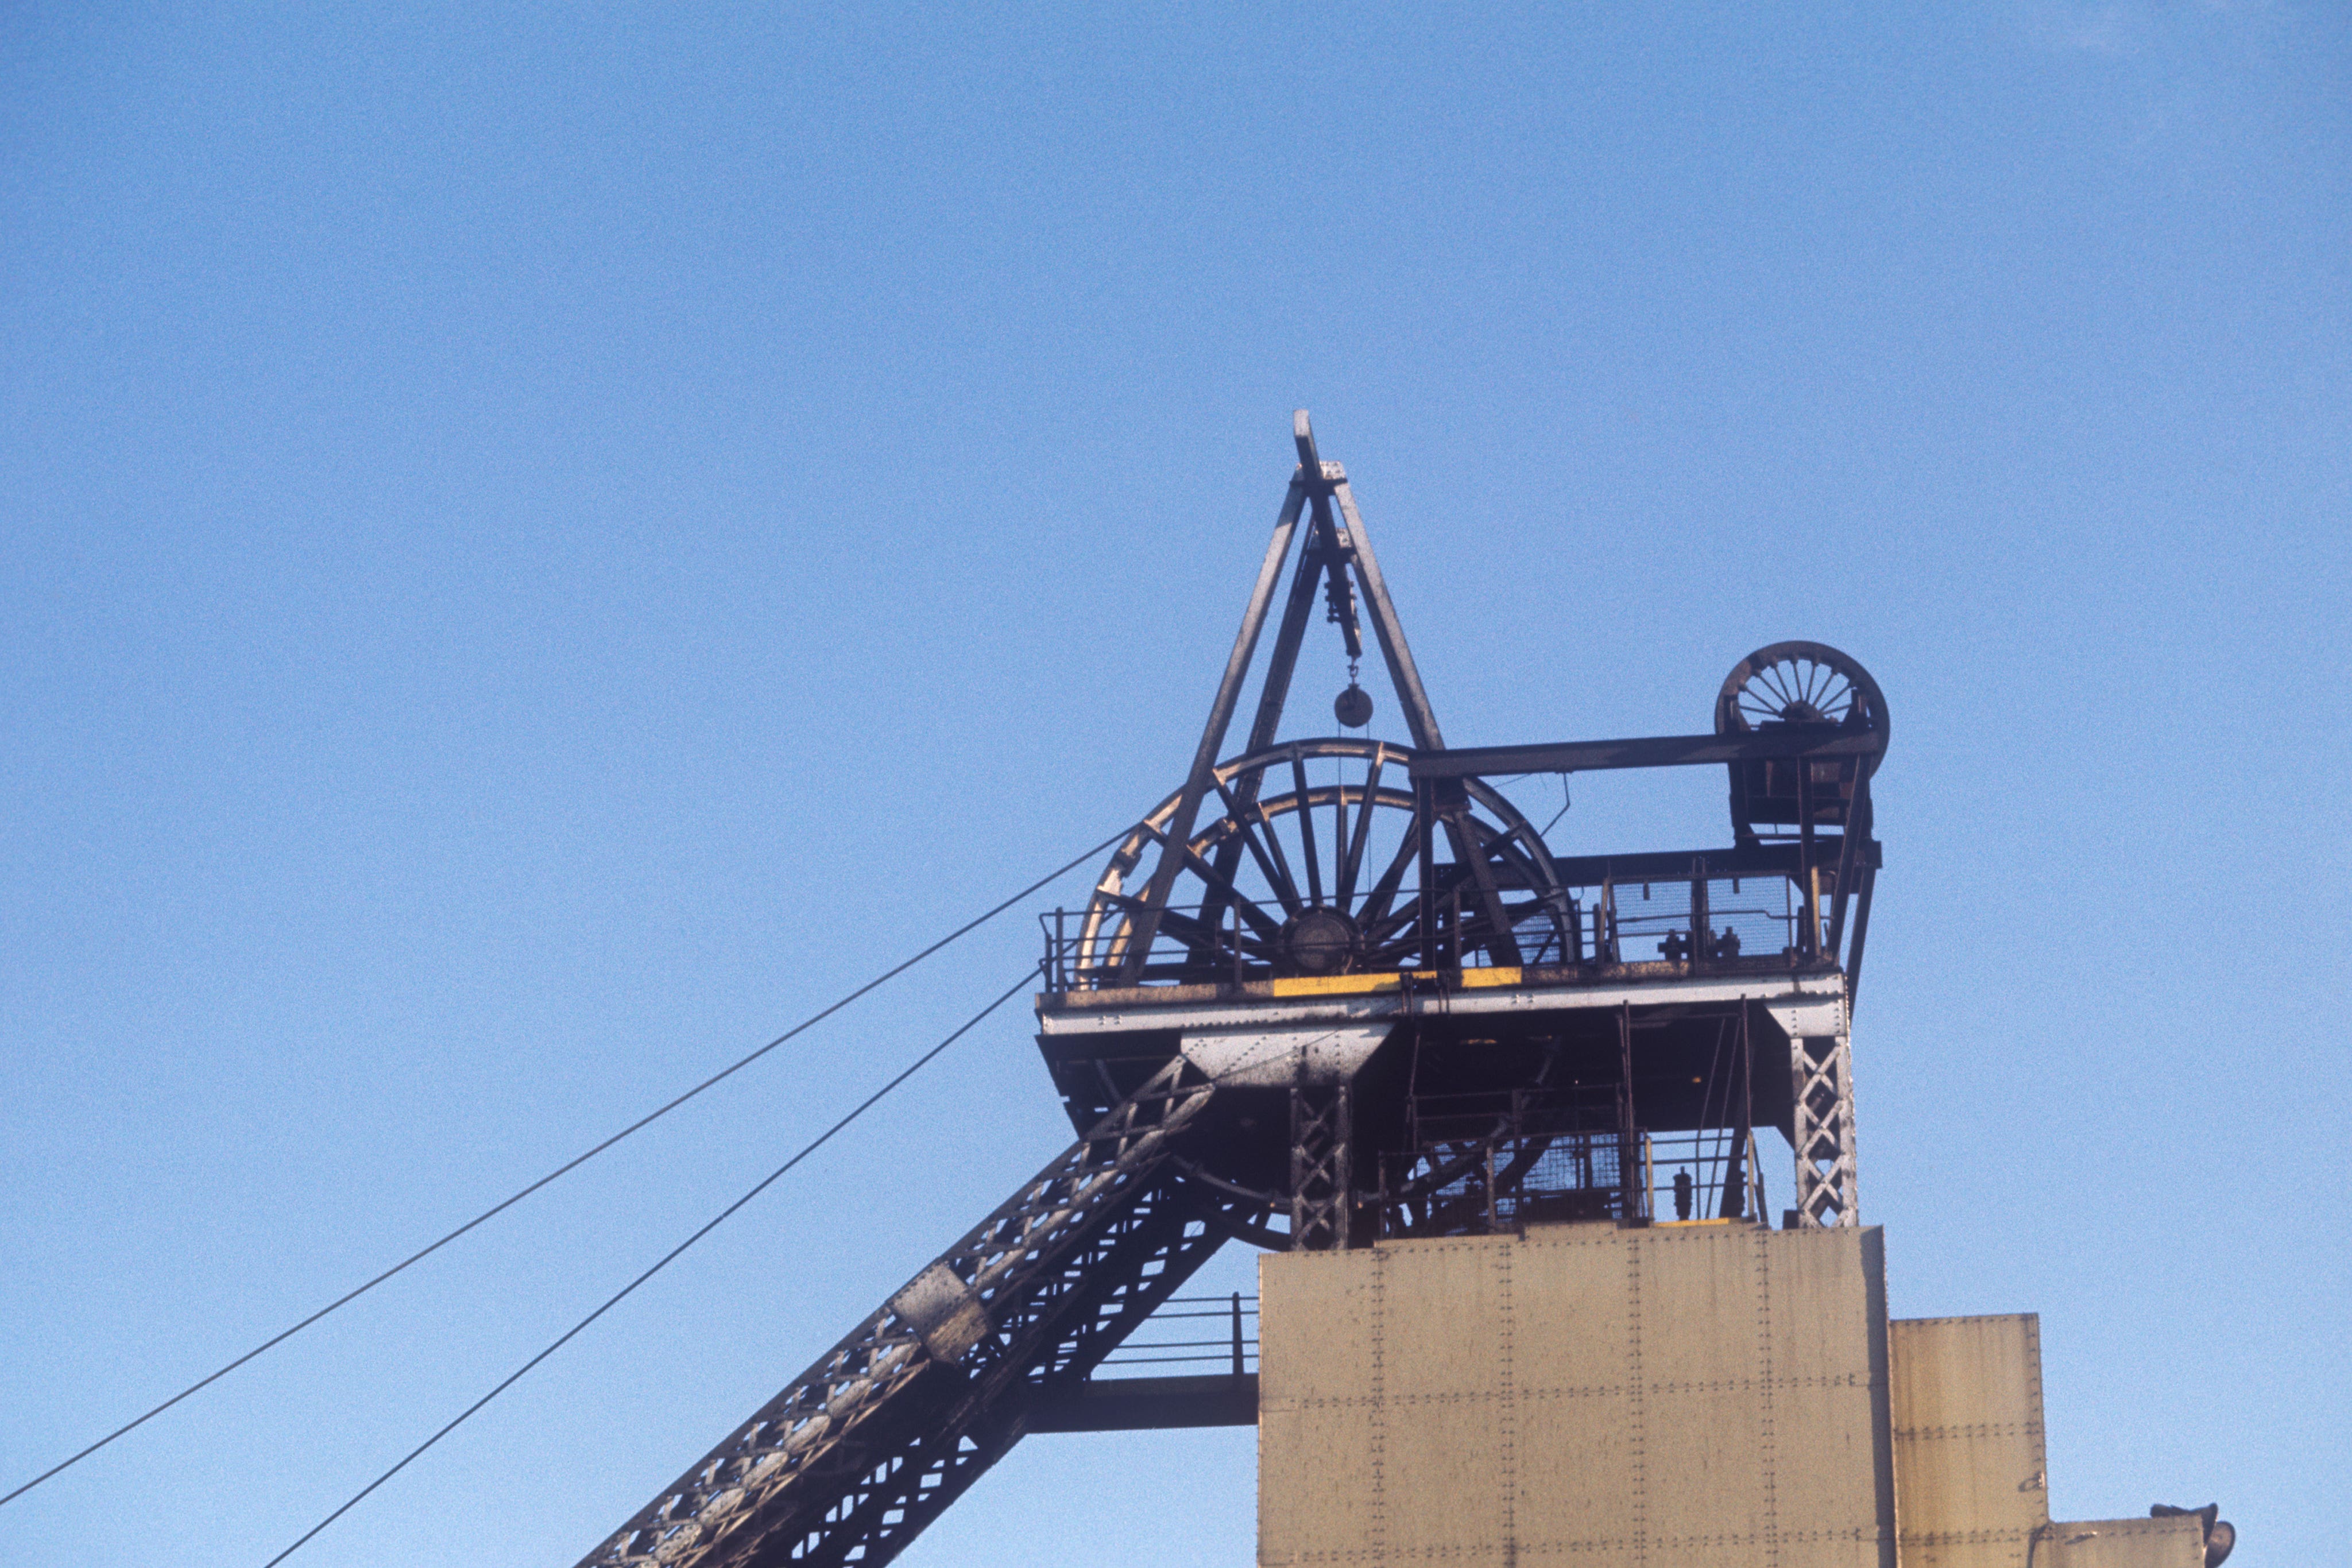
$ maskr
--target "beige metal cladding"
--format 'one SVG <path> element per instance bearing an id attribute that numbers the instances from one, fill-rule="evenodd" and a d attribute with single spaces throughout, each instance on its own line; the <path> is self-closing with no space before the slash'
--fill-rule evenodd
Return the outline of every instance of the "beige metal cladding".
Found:
<path id="1" fill-rule="evenodd" d="M 1393 1242 L 1349 1252 L 1271 1254 L 1261 1261 L 1260 1563 L 1269 1564 L 1448 1562 L 1470 1568 L 1529 1561 L 1697 1565 L 1799 1563 L 1827 1568 L 1893 1568 L 1895 1531 L 1881 1239 L 1876 1228 L 1779 1231 L 1738 1223 L 1621 1230 L 1606 1224 L 1533 1227 L 1523 1236 Z"/>
<path id="2" fill-rule="evenodd" d="M 1898 1523 L 1904 1568 L 2025 1568 L 2036 1532 L 2049 1523 L 2038 1320 L 2033 1314 L 1896 1321 L 1889 1325 Z M 2033 1568 L 2052 1568 L 2035 1550 Z"/>
<path id="3" fill-rule="evenodd" d="M 1901 1568 L 2203 1568 L 2203 1523 L 2194 1517 L 2053 1523 L 2050 1520 L 2038 1318 L 2032 1314 L 1895 1321 L 1888 1331 Z"/>
<path id="4" fill-rule="evenodd" d="M 2192 1515 L 2160 1519 L 2143 1518 L 2053 1524 L 2047 1528 L 2035 1554 L 2034 1568 L 2202 1568 L 2206 1557 L 2202 1521 Z"/>

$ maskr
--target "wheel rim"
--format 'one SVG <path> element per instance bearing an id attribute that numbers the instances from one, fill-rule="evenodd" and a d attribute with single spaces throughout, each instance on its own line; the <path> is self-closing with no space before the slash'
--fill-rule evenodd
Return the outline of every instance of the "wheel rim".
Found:
<path id="1" fill-rule="evenodd" d="M 1757 650 L 1734 667 L 1720 689 L 1716 706 L 1716 733 L 1728 735 L 1787 725 L 1810 725 L 1867 732 L 1877 736 L 1879 746 L 1863 758 L 1864 772 L 1874 771 L 1889 728 L 1885 702 L 1874 679 L 1859 663 L 1834 648 L 1811 642 L 1785 642 Z"/>

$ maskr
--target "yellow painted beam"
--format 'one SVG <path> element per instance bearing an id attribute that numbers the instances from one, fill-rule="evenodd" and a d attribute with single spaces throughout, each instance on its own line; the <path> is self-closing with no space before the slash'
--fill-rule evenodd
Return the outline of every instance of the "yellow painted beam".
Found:
<path id="1" fill-rule="evenodd" d="M 1343 995 L 1360 995 L 1400 990 L 1402 982 L 1400 974 L 1383 974 L 1276 978 L 1271 981 L 1272 995 L 1276 998 Z"/>

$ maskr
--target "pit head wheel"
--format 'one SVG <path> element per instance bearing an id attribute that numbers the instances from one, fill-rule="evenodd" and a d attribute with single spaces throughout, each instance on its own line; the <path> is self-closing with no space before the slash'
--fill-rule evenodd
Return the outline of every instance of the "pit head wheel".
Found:
<path id="1" fill-rule="evenodd" d="M 1890 727 L 1885 698 L 1869 673 L 1852 657 L 1825 644 L 1793 640 L 1759 648 L 1735 665 L 1718 691 L 1713 721 L 1717 735 L 1732 735 L 1793 727 L 1870 737 L 1874 744 L 1864 755 L 1833 759 L 1753 761 L 1731 764 L 1731 811 L 1735 838 L 1742 843 L 1801 831 L 1808 815 L 1816 828 L 1845 824 L 1858 789 L 1874 772 L 1884 750 Z"/>
<path id="2" fill-rule="evenodd" d="M 1195 831 L 1139 979 L 1191 981 L 1390 971 L 1419 962 L 1557 962 L 1574 951 L 1571 904 L 1540 835 L 1501 793 L 1474 779 L 1433 833 L 1440 852 L 1432 902 L 1440 929 L 1433 946 L 1420 928 L 1414 800 L 1407 779 L 1412 749 L 1370 739 L 1329 738 L 1283 744 L 1221 764 L 1207 805 L 1223 812 Z M 1145 882 L 1136 872 L 1160 842 L 1181 799 L 1172 793 L 1118 847 L 1098 880 L 1067 957 L 1075 984 L 1087 988 L 1120 984 Z"/>

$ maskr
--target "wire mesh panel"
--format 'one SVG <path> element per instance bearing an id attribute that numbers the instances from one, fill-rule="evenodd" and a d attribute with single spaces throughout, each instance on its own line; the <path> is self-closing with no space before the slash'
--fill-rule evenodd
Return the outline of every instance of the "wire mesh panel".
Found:
<path id="1" fill-rule="evenodd" d="M 1538 1223 L 1586 1219 L 1621 1219 L 1642 1200 L 1638 1184 L 1628 1181 L 1618 1133 L 1589 1131 L 1503 1133 L 1467 1142 L 1442 1139 L 1410 1155 L 1391 1156 L 1383 1163 L 1383 1228 L 1389 1234 L 1475 1234 Z"/>

